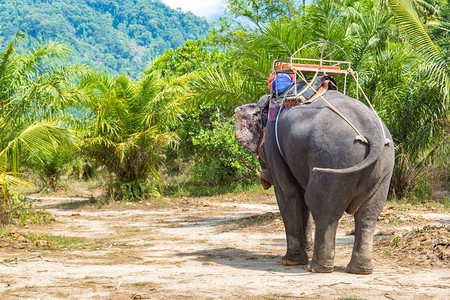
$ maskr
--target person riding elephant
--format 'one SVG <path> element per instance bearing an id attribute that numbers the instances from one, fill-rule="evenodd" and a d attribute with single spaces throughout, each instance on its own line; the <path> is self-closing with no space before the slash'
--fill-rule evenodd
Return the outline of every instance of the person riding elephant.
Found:
<path id="1" fill-rule="evenodd" d="M 315 272 L 332 272 L 334 267 L 335 239 L 338 222 L 344 212 L 352 214 L 355 220 L 355 239 L 352 257 L 346 269 L 349 273 L 370 274 L 373 269 L 371 262 L 375 224 L 386 199 L 394 164 L 394 147 L 389 131 L 374 112 L 358 100 L 349 97 L 332 88 L 327 87 L 317 96 L 318 89 L 314 89 L 316 93 L 309 99 L 299 97 L 291 101 L 287 98 L 277 105 L 270 105 L 268 121 L 264 131 L 261 120 L 262 108 L 260 103 L 247 104 L 236 108 L 236 138 L 247 148 L 258 155 L 270 173 L 270 177 L 286 231 L 287 251 L 281 260 L 284 265 L 309 264 L 308 250 L 311 246 L 311 215 L 315 223 L 314 249 L 308 270 Z M 271 98 L 271 103 L 276 104 Z"/>

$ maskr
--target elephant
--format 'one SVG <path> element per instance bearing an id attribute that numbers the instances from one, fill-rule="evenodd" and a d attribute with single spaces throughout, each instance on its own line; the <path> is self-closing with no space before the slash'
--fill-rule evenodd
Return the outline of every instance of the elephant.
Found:
<path id="1" fill-rule="evenodd" d="M 265 128 L 263 145 L 263 130 L 261 122 L 261 101 L 240 106 L 235 109 L 236 119 L 236 138 L 246 147 L 257 154 L 270 171 L 276 199 L 284 225 L 288 252 L 282 257 L 282 265 L 308 265 L 311 272 L 326 273 L 334 271 L 335 241 L 338 222 L 345 212 L 353 215 L 355 222 L 355 239 L 351 258 L 346 268 L 346 272 L 358 274 L 371 274 L 373 270 L 372 262 L 373 238 L 377 220 L 386 200 L 394 164 L 394 147 L 389 131 L 374 112 L 361 102 L 335 90 L 327 90 L 323 95 L 310 103 L 288 107 L 281 107 L 276 121 L 269 119 Z M 314 246 L 312 242 L 312 224 L 311 216 L 315 223 Z"/>

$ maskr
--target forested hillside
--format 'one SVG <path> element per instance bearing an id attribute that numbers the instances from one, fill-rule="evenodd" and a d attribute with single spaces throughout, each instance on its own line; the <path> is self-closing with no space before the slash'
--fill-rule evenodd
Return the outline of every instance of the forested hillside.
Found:
<path id="1" fill-rule="evenodd" d="M 7 0 L 0 3 L 0 10 L 1 42 L 3 46 L 8 43 L 17 32 L 23 32 L 29 34 L 28 44 L 32 43 L 33 39 L 44 40 L 51 39 L 69 43 L 75 52 L 71 60 L 92 65 L 95 69 L 115 73 L 120 73 L 124 72 L 135 78 L 139 76 L 152 58 L 162 54 L 166 49 L 179 47 L 187 40 L 205 37 L 209 29 L 209 25 L 206 19 L 198 17 L 189 12 L 185 13 L 170 8 L 158 0 Z"/>

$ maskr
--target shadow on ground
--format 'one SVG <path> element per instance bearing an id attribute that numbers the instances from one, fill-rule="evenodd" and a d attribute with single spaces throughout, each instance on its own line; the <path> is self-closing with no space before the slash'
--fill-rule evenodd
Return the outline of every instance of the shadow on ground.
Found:
<path id="1" fill-rule="evenodd" d="M 283 266 L 281 263 L 281 256 L 277 255 L 268 255 L 242 249 L 228 247 L 226 248 L 219 248 L 182 253 L 176 255 L 180 257 L 192 257 L 191 260 L 199 261 L 205 264 L 212 263 L 229 266 L 234 268 L 273 272 L 280 273 L 296 274 L 304 276 L 308 275 L 312 275 L 316 274 L 308 271 L 308 265 L 290 266 Z M 335 267 L 334 272 L 340 272 L 345 273 L 345 267 Z"/>

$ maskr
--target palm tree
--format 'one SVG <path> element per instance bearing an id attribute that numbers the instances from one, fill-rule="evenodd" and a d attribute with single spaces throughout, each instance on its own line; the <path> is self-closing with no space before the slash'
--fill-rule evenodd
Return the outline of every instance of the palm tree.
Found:
<path id="1" fill-rule="evenodd" d="M 16 54 L 16 47 L 18 42 L 23 39 L 24 35 L 20 34 L 10 43 L 6 47 L 0 54 L 0 191 L 0 225 L 10 222 L 13 211 L 12 205 L 31 184 L 20 178 L 20 173 L 21 160 L 25 154 L 32 155 L 40 151 L 55 151 L 62 142 L 66 145 L 74 144 L 73 134 L 71 130 L 57 125 L 58 112 L 66 104 L 78 100 L 78 95 L 72 77 L 86 70 L 80 66 L 73 67 L 53 65 L 55 59 L 62 58 L 68 56 L 68 50 L 64 44 L 56 43 L 40 44 L 35 48 L 21 54 Z"/>
<path id="2" fill-rule="evenodd" d="M 147 73 L 141 81 L 133 82 L 125 75 L 114 78 L 106 74 L 98 73 L 84 77 L 81 86 L 88 91 L 88 100 L 83 103 L 85 129 L 81 133 L 81 148 L 83 152 L 96 160 L 108 170 L 111 176 L 115 175 L 114 185 L 110 185 L 109 194 L 115 198 L 124 197 L 130 200 L 142 199 L 147 191 L 149 177 L 155 182 L 158 176 L 157 168 L 163 161 L 163 154 L 167 147 L 177 144 L 177 136 L 172 128 L 180 121 L 182 116 L 187 78 L 182 76 L 169 81 L 160 77 L 157 71 Z M 153 187 L 152 193 L 158 195 L 157 189 Z"/>
<path id="3" fill-rule="evenodd" d="M 450 98 L 450 59 L 448 51 L 448 40 L 449 36 L 448 23 L 444 22 L 436 22 L 433 27 L 427 29 L 423 25 L 411 0 L 389 0 L 392 9 L 396 15 L 396 23 L 400 26 L 403 37 L 414 49 L 423 62 L 421 65 L 422 70 L 429 79 L 430 84 L 435 85 L 439 88 L 443 96 L 442 100 L 448 106 Z M 447 29 L 442 31 L 442 35 L 433 39 L 429 32 L 434 27 L 442 27 Z"/>
<path id="4" fill-rule="evenodd" d="M 409 47 L 415 52 L 410 56 L 416 59 L 414 63 L 406 65 L 407 75 L 402 97 L 403 101 L 393 101 L 393 105 L 397 106 L 395 113 L 396 117 L 392 118 L 392 126 L 395 130 L 394 134 L 397 136 L 397 151 L 396 164 L 391 185 L 394 192 L 400 197 L 409 191 L 413 189 L 428 164 L 433 161 L 437 154 L 442 153 L 444 164 L 448 164 L 448 158 L 445 160 L 450 135 L 448 131 L 449 117 L 447 109 L 450 97 L 450 63 L 448 49 L 444 47 L 446 42 L 448 48 L 448 23 L 442 23 L 437 19 L 433 26 L 424 26 L 412 1 L 408 0 L 389 0 L 396 17 L 395 22 L 399 25 L 404 43 L 408 46 L 402 48 L 403 52 Z M 442 30 L 442 35 L 434 35 L 430 34 L 435 27 L 445 28 L 447 25 L 447 30 Z"/>

